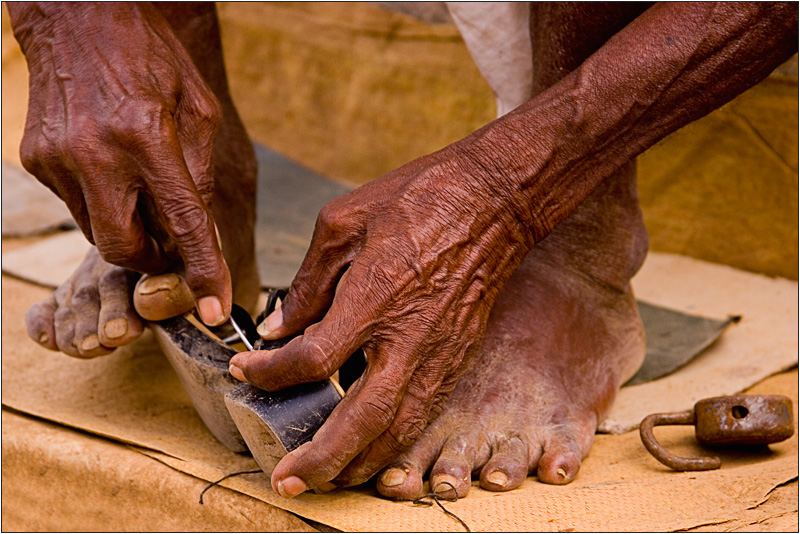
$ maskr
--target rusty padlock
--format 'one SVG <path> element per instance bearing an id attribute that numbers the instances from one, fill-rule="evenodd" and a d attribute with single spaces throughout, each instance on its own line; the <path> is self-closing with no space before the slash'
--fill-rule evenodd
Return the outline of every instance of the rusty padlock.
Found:
<path id="1" fill-rule="evenodd" d="M 714 457 L 686 458 L 673 455 L 656 442 L 652 427 L 662 425 L 695 425 L 695 435 L 698 442 L 704 446 L 745 445 L 765 445 L 782 441 L 791 437 L 794 433 L 792 402 L 788 397 L 780 395 L 735 395 L 709 398 L 698 401 L 692 409 L 685 412 L 652 414 L 646 417 L 640 425 L 640 435 L 643 443 L 649 452 L 661 463 L 677 471 L 695 471 L 716 469 L 720 467 L 720 458 Z"/>

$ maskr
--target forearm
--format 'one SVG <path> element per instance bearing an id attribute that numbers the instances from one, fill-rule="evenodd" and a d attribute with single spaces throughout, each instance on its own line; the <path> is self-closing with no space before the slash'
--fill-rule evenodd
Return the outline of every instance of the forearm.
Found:
<path id="1" fill-rule="evenodd" d="M 506 116 L 494 122 L 454 146 L 470 171 L 497 197 L 507 199 L 509 211 L 530 230 L 532 242 L 539 241 L 574 210 L 603 179 L 668 134 L 719 107 L 759 81 L 797 50 L 797 4 L 721 4 L 667 3 L 654 6 L 608 41 L 605 45 L 562 81 Z"/>

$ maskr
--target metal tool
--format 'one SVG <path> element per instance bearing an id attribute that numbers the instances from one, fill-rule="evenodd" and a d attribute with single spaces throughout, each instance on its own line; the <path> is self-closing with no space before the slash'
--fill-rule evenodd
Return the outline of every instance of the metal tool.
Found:
<path id="1" fill-rule="evenodd" d="M 640 435 L 643 443 L 649 452 L 661 463 L 677 471 L 693 471 L 718 469 L 721 463 L 718 457 L 685 458 L 671 454 L 657 442 L 653 433 L 653 427 L 661 425 L 695 425 L 695 437 L 701 445 L 711 447 L 733 445 L 742 446 L 765 445 L 782 441 L 794 435 L 792 400 L 782 395 L 735 395 L 709 398 L 698 401 L 692 409 L 685 412 L 653 414 L 646 417 L 640 425 Z"/>

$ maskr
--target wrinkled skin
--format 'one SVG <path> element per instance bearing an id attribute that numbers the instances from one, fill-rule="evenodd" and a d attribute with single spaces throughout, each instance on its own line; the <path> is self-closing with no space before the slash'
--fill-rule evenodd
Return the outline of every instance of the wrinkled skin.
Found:
<path id="1" fill-rule="evenodd" d="M 213 188 L 213 145 L 221 114 L 220 105 L 165 20 L 150 3 L 32 5 L 8 4 L 14 30 L 28 62 L 30 74 L 29 110 L 21 150 L 23 166 L 64 200 L 82 230 L 106 262 L 144 273 L 161 273 L 183 260 L 187 282 L 207 324 L 221 324 L 229 313 L 232 298 L 230 276 L 215 236 L 213 219 L 208 207 Z"/>
<path id="2" fill-rule="evenodd" d="M 472 171 L 453 167 L 458 151 L 449 149 L 405 166 L 327 205 L 319 216 L 311 247 L 283 305 L 285 322 L 270 334 L 274 337 L 303 330 L 304 335 L 291 342 L 269 361 L 257 353 L 236 355 L 230 364 L 243 367 L 245 379 L 273 391 L 297 383 L 326 379 L 361 345 L 370 362 L 365 376 L 348 393 L 337 412 L 315 438 L 336 443 L 370 443 L 366 449 L 349 446 L 342 452 L 304 446 L 293 454 L 316 454 L 312 472 L 301 469 L 301 477 L 332 477 L 361 450 L 358 478 L 368 478 L 391 457 L 411 444 L 440 409 L 462 367 L 478 348 L 491 307 L 502 285 L 521 261 L 521 253 L 529 247 L 529 235 L 498 197 L 485 196 L 474 181 L 453 181 L 450 176 Z M 484 219 L 472 216 L 478 210 L 490 211 Z M 357 424 L 340 424 L 344 416 Z M 322 278 L 315 267 L 325 265 Z"/>
<path id="3" fill-rule="evenodd" d="M 595 186 L 669 132 L 700 117 L 762 79 L 796 50 L 797 12 L 793 5 L 657 4 L 625 27 L 573 72 L 519 108 L 433 156 L 418 160 L 356 191 L 323 212 L 309 250 L 282 309 L 269 318 L 263 333 L 272 338 L 305 329 L 305 334 L 278 351 L 242 353 L 230 361 L 233 375 L 269 390 L 325 377 L 332 373 L 355 346 L 363 345 L 369 361 L 367 371 L 311 442 L 288 454 L 272 473 L 273 488 L 288 497 L 332 481 L 339 486 L 364 482 L 414 439 L 468 363 L 487 326 L 485 310 L 534 242 L 541 241 L 589 195 Z M 487 269 L 480 276 L 486 297 L 453 300 L 451 296 L 469 295 L 476 279 L 471 273 L 485 260 Z M 467 334 L 471 339 L 436 344 L 438 340 L 458 339 Z M 440 171 L 446 170 L 450 180 L 441 180 Z M 424 376 L 413 372 L 430 365 Z M 456 202 L 451 196 L 454 187 L 460 194 Z"/>
<path id="4" fill-rule="evenodd" d="M 663 136 L 713 110 L 763 78 L 797 49 L 796 5 L 680 4 L 655 5 L 624 28 L 571 73 L 521 107 L 444 150 L 410 163 L 330 204 L 321 213 L 312 243 L 281 310 L 267 319 L 265 335 L 274 338 L 301 331 L 305 333 L 278 351 L 243 353 L 232 359 L 231 373 L 269 390 L 329 376 L 355 347 L 364 346 L 369 368 L 312 441 L 286 456 L 272 475 L 273 488 L 288 498 L 309 488 L 362 483 L 411 445 L 427 423 L 435 417 L 458 378 L 478 352 L 493 301 L 532 246 L 541 241 L 579 206 L 594 188 Z M 182 247 L 167 220 L 145 225 L 165 250 L 171 248 L 154 228 L 164 226 L 186 264 L 190 286 L 197 288 L 196 278 L 219 279 L 207 246 Z M 104 197 L 111 182 L 79 180 L 90 224 L 103 214 L 95 199 Z M 32 26 L 12 13 L 15 30 L 31 63 L 48 63 L 30 34 Z M 110 243 L 146 242 L 112 224 Z M 147 263 L 131 265 L 130 249 L 120 245 L 122 263 L 140 271 L 153 271 Z M 145 182 L 161 217 L 172 212 L 158 209 L 164 189 Z M 200 243 L 213 242 L 211 224 L 199 224 Z M 176 186 L 182 192 L 193 167 L 185 157 L 188 169 Z M 170 203 L 192 202 L 170 191 Z M 75 192 L 74 179 L 64 190 Z M 118 260 L 113 251 L 105 251 L 108 258 Z M 140 215 L 143 222 L 159 218 Z M 55 157 L 68 171 L 74 168 Z M 80 221 L 81 207 L 73 208 Z"/>

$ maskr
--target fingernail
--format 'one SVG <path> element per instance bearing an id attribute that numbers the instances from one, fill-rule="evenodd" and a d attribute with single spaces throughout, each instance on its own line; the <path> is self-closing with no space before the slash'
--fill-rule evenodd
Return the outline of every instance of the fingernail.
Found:
<path id="1" fill-rule="evenodd" d="M 128 327 L 128 320 L 124 318 L 119 318 L 111 320 L 105 323 L 104 328 L 104 332 L 106 337 L 110 339 L 115 339 L 121 337 L 126 334 Z"/>
<path id="2" fill-rule="evenodd" d="M 80 344 L 80 349 L 84 351 L 89 351 L 98 348 L 100 344 L 98 336 L 95 334 L 91 334 L 83 339 Z"/>
<path id="3" fill-rule="evenodd" d="M 43 332 L 39 335 L 38 340 L 39 343 L 44 345 L 48 343 L 50 339 L 48 335 L 48 334 Z"/>
<path id="4" fill-rule="evenodd" d="M 337 487 L 334 483 L 330 482 L 324 482 L 316 488 L 319 492 L 323 493 L 327 493 L 337 488 Z"/>
<path id="5" fill-rule="evenodd" d="M 197 304 L 197 308 L 201 318 L 206 325 L 211 326 L 216 326 L 223 323 L 225 319 L 220 301 L 216 296 L 207 296 L 198 300 Z"/>
<path id="6" fill-rule="evenodd" d="M 168 291 L 174 289 L 180 283 L 180 279 L 178 275 L 174 273 L 166 273 L 168 274 L 157 275 L 143 278 L 137 286 L 136 290 L 139 294 L 148 295 L 161 291 Z"/>
<path id="7" fill-rule="evenodd" d="M 404 483 L 407 477 L 406 472 L 401 469 L 397 468 L 390 468 L 385 471 L 381 477 L 381 484 L 386 487 L 391 487 L 400 485 Z"/>
<path id="8" fill-rule="evenodd" d="M 231 375 L 235 377 L 238 381 L 246 382 L 246 380 L 244 376 L 243 371 L 238 367 L 236 365 L 230 364 L 229 367 L 229 371 Z"/>
<path id="9" fill-rule="evenodd" d="M 267 339 L 271 333 L 278 329 L 282 325 L 283 319 L 282 312 L 278 309 L 276 309 L 258 326 L 257 331 L 262 338 Z"/>
<path id="10" fill-rule="evenodd" d="M 557 470 L 557 474 L 562 478 L 560 479 L 566 479 L 567 477 L 567 473 L 563 468 L 559 467 Z"/>
<path id="11" fill-rule="evenodd" d="M 308 486 L 299 478 L 295 476 L 290 476 L 278 482 L 277 486 L 278 492 L 282 497 L 288 498 L 292 498 L 308 490 Z"/>
<path id="12" fill-rule="evenodd" d="M 499 486 L 505 486 L 508 482 L 509 478 L 504 472 L 500 471 L 494 471 L 488 475 L 486 480 L 492 484 Z"/>

